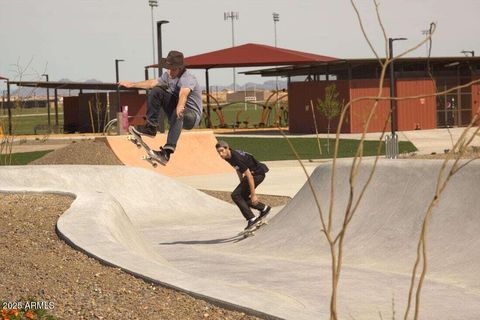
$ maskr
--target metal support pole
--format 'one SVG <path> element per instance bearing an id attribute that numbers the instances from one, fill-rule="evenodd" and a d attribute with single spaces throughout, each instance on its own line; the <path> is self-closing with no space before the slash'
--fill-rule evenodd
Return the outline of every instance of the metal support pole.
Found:
<path id="1" fill-rule="evenodd" d="M 161 30 L 162 24 L 166 24 L 170 22 L 166 20 L 160 20 L 162 21 L 157 21 L 157 39 L 158 59 L 158 63 L 163 58 L 162 41 L 162 32 Z M 161 66 L 159 64 L 158 69 L 159 78 L 162 75 L 163 71 Z"/>
<path id="2" fill-rule="evenodd" d="M 12 121 L 11 106 L 11 102 L 10 87 L 10 83 L 8 79 L 7 80 L 7 94 L 8 112 L 8 125 L 9 131 L 8 129 L 9 135 L 12 135 Z"/>
<path id="3" fill-rule="evenodd" d="M 160 65 L 160 62 L 163 57 L 162 42 L 162 33 L 161 28 L 162 24 L 165 24 L 170 22 L 166 20 L 160 20 L 162 21 L 157 21 L 157 38 L 158 70 L 158 77 L 161 77 L 163 73 L 163 69 Z M 167 116 L 165 112 L 162 107 L 159 114 L 158 125 L 159 125 L 158 130 L 162 133 L 166 132 L 165 124 L 167 117 Z"/>
<path id="4" fill-rule="evenodd" d="M 148 80 L 149 79 L 148 68 L 145 68 L 145 74 L 144 72 L 145 76 L 145 80 Z"/>
<path id="5" fill-rule="evenodd" d="M 55 102 L 54 100 L 55 112 L 55 124 L 58 129 L 59 124 L 58 113 L 58 95 L 57 88 L 55 88 L 54 93 Z"/>
<path id="6" fill-rule="evenodd" d="M 234 66 L 233 71 L 233 91 L 236 92 L 236 69 Z M 232 47 L 235 47 L 234 30 L 234 23 L 233 16 L 231 20 L 232 26 Z"/>
<path id="7" fill-rule="evenodd" d="M 117 114 L 116 119 L 117 117 L 117 132 L 119 135 L 124 133 L 124 131 L 121 124 L 122 124 L 122 112 L 120 102 L 120 95 L 119 86 L 117 85 L 116 90 Z M 125 61 L 120 59 L 115 59 L 116 82 L 117 83 L 119 82 L 119 69 L 118 65 L 120 61 Z"/>
<path id="8" fill-rule="evenodd" d="M 153 10 L 153 6 L 151 6 L 151 12 L 152 30 L 152 41 L 153 59 L 153 64 L 155 64 L 155 47 L 154 30 L 154 23 Z M 156 77 L 156 70 L 157 69 L 153 68 L 154 76 L 155 79 Z"/>
<path id="9" fill-rule="evenodd" d="M 277 13 L 273 13 L 274 29 L 275 43 L 275 47 L 277 47 L 277 23 L 279 20 L 279 14 Z M 279 93 L 278 80 L 278 76 L 275 76 L 275 84 L 276 96 L 276 100 L 275 107 L 278 108 L 278 102 L 279 96 L 278 91 Z"/>
<path id="10" fill-rule="evenodd" d="M 224 19 L 225 21 L 229 19 L 231 20 L 232 30 L 232 47 L 235 47 L 234 28 L 234 19 L 237 20 L 239 19 L 239 15 L 238 12 L 232 12 L 224 12 Z M 236 70 L 237 69 L 233 68 L 233 90 L 235 93 L 236 89 Z"/>
<path id="11" fill-rule="evenodd" d="M 395 76 L 394 72 L 393 51 L 393 42 L 397 40 L 406 40 L 406 38 L 388 38 L 388 44 L 390 64 L 390 94 L 391 124 L 391 135 L 390 139 L 386 139 L 386 153 L 388 158 L 396 159 L 399 151 L 398 144 L 398 137 L 396 133 L 397 127 L 397 107 L 396 100 L 393 99 L 396 97 L 395 90 Z"/>
<path id="12" fill-rule="evenodd" d="M 120 61 L 124 61 L 125 60 L 115 59 L 115 65 L 116 79 L 116 83 L 120 82 L 119 81 L 119 67 L 118 65 Z M 117 86 L 116 90 L 117 102 L 117 112 L 121 112 L 120 99 L 119 87 Z"/>
<path id="13" fill-rule="evenodd" d="M 49 131 L 51 127 L 51 119 L 50 102 L 49 89 L 47 86 L 47 109 L 48 125 Z M 49 76 L 48 74 L 44 74 L 45 78 L 46 76 L 46 81 L 49 82 Z"/>
<path id="14" fill-rule="evenodd" d="M 211 118 L 210 97 L 209 75 L 209 71 L 207 67 L 206 72 L 206 93 L 207 111 L 207 127 L 210 128 L 212 127 Z"/>
<path id="15" fill-rule="evenodd" d="M 391 121 L 391 128 L 392 138 L 395 134 L 396 128 L 396 102 L 393 98 L 395 97 L 395 89 L 394 68 L 394 63 L 392 60 L 390 63 L 390 95 L 391 99 L 390 99 Z M 389 58 L 392 59 L 393 57 L 393 39 L 389 37 Z"/>

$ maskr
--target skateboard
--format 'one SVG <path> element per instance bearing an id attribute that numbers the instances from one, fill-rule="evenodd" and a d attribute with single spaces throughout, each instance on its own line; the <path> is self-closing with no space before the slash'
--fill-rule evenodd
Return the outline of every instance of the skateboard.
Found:
<path id="1" fill-rule="evenodd" d="M 155 168 L 160 164 L 164 166 L 167 164 L 165 163 L 164 163 L 154 155 L 152 150 L 143 140 L 141 136 L 137 134 L 132 130 L 132 126 L 130 126 L 128 130 L 129 132 L 129 136 L 128 134 L 127 139 L 133 143 L 139 148 L 143 147 L 147 154 L 148 155 L 143 155 L 141 159 L 146 161 L 152 165 Z"/>
<path id="2" fill-rule="evenodd" d="M 243 236 L 243 238 L 247 238 L 251 236 L 254 236 L 256 231 L 258 230 L 263 226 L 268 224 L 267 220 L 266 222 L 266 217 L 260 219 L 256 222 L 249 228 L 240 232 L 238 235 L 239 236 Z"/>

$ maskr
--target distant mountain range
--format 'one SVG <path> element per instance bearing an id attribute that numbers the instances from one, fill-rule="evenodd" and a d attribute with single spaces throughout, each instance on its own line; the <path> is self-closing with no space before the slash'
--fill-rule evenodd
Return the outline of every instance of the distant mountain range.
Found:
<path id="1" fill-rule="evenodd" d="M 31 98 L 35 96 L 47 97 L 47 89 L 43 88 L 21 87 L 10 92 L 15 96 L 19 96 L 24 98 L 27 97 Z M 255 90 L 273 90 L 276 88 L 276 84 L 275 80 L 269 80 L 262 83 L 249 82 L 242 85 L 237 85 L 237 90 L 251 90 L 255 87 Z M 79 90 L 58 89 L 57 92 L 59 96 L 75 96 L 79 94 Z M 213 92 L 217 91 L 221 91 L 225 89 L 233 89 L 233 84 L 228 85 L 211 85 L 209 89 Z M 279 89 L 287 88 L 287 81 L 279 80 L 278 85 Z M 103 82 L 95 79 L 90 79 L 82 82 L 86 83 L 101 83 Z M 69 79 L 61 79 L 54 82 L 76 82 Z M 54 90 L 50 88 L 50 95 L 53 99 Z M 201 86 L 202 90 L 206 90 L 205 86 Z M 93 91 L 85 90 L 82 92 L 91 92 Z"/>
<path id="2" fill-rule="evenodd" d="M 242 85 L 237 84 L 236 89 L 239 90 L 253 90 L 255 87 L 255 90 L 274 90 L 276 87 L 276 81 L 274 80 L 269 80 L 262 83 L 260 83 L 248 82 Z M 227 86 L 217 85 L 211 85 L 210 88 L 211 91 L 221 91 L 224 89 L 232 89 L 233 87 L 233 83 Z M 278 88 L 281 89 L 287 88 L 287 81 L 282 80 L 278 80 Z M 202 90 L 205 90 L 205 86 L 202 86 Z"/>

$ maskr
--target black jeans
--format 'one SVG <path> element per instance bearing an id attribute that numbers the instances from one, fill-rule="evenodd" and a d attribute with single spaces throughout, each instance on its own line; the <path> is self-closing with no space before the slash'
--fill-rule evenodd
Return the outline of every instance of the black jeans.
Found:
<path id="1" fill-rule="evenodd" d="M 185 108 L 183 117 L 177 119 L 176 112 L 176 108 L 178 101 L 178 97 L 177 97 L 165 89 L 159 86 L 155 86 L 150 92 L 148 96 L 148 101 L 146 117 L 148 122 L 156 126 L 158 123 L 160 110 L 163 109 L 168 117 L 170 126 L 167 138 L 167 142 L 164 148 L 174 151 L 182 130 L 183 128 L 189 130 L 198 125 L 200 118 L 195 111 L 189 108 Z"/>
<path id="2" fill-rule="evenodd" d="M 245 219 L 249 220 L 255 217 L 253 213 L 250 208 L 253 208 L 261 211 L 265 209 L 266 205 L 260 202 L 255 205 L 251 203 L 250 196 L 250 190 L 247 177 L 243 177 L 240 183 L 234 190 L 231 195 L 232 200 L 234 201 L 239 208 L 245 218 Z M 253 175 L 253 177 L 255 188 L 265 179 L 265 175 Z"/>

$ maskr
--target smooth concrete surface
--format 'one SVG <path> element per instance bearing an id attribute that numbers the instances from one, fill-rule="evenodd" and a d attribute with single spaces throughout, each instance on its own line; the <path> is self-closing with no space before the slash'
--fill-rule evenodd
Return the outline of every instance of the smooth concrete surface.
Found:
<path id="1" fill-rule="evenodd" d="M 319 213 L 308 185 L 304 185 L 286 207 L 272 215 L 270 222 L 253 237 L 244 240 L 237 237 L 245 222 L 236 208 L 168 178 L 143 169 L 120 166 L 25 166 L 0 168 L 0 191 L 62 192 L 76 195 L 76 199 L 71 208 L 59 219 L 58 229 L 70 242 L 104 260 L 150 279 L 202 296 L 284 319 L 328 319 L 331 280 L 329 249 L 321 232 Z M 433 197 L 441 160 L 380 160 L 377 169 L 348 229 L 344 249 L 345 254 L 338 295 L 339 315 L 341 319 L 367 319 L 392 318 L 392 308 L 398 317 L 403 317 L 422 219 Z M 429 268 L 423 290 L 420 317 L 424 319 L 480 319 L 480 256 L 479 251 L 480 209 L 480 163 L 474 161 L 454 175 L 434 210 L 427 238 Z M 348 201 L 351 160 L 343 160 L 338 163 L 334 205 L 334 227 L 337 232 Z M 331 165 L 323 164 L 313 171 L 311 178 L 323 212 L 327 211 L 330 192 Z M 356 183 L 353 199 L 357 199 L 374 161 L 364 158 Z"/>
<path id="2" fill-rule="evenodd" d="M 398 133 L 400 140 L 405 139 L 410 141 L 417 147 L 419 154 L 443 153 L 447 150 L 452 149 L 454 145 L 466 129 L 466 128 L 448 128 L 443 129 L 432 129 L 426 130 L 404 131 Z M 480 135 L 477 134 L 471 144 L 474 146 L 480 146 Z M 474 127 L 467 132 L 467 137 L 471 136 L 476 128 Z"/>

